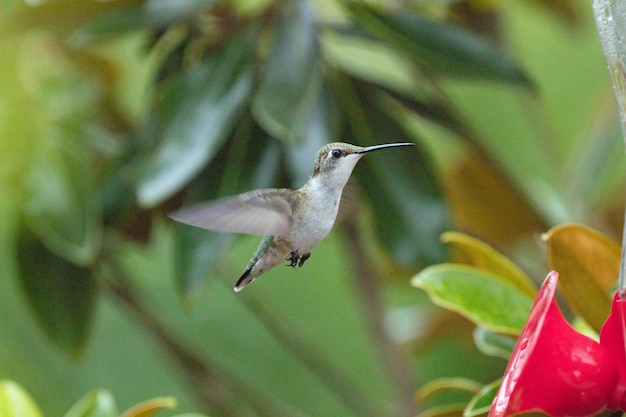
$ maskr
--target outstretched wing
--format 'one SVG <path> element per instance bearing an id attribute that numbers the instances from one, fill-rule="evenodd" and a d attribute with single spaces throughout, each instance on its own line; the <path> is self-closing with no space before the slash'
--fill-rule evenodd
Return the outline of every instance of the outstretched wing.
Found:
<path id="1" fill-rule="evenodd" d="M 293 208 L 293 191 L 288 189 L 260 189 L 235 196 L 184 208 L 168 215 L 172 219 L 179 222 L 214 231 L 266 235 L 274 235 L 289 236 L 291 231 Z"/>

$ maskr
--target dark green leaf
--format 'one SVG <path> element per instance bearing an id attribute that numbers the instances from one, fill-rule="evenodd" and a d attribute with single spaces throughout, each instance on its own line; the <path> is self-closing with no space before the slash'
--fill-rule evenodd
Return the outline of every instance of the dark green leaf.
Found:
<path id="1" fill-rule="evenodd" d="M 93 177 L 89 157 L 85 158 L 86 149 L 70 148 L 66 142 L 55 137 L 46 148 L 37 152 L 24 178 L 29 194 L 28 200 L 24 210 L 27 222 L 32 232 L 40 238 L 50 250 L 79 265 L 88 265 L 92 263 L 99 249 L 101 234 L 101 216 L 99 202 L 94 193 Z"/>
<path id="2" fill-rule="evenodd" d="M 369 33 L 397 49 L 406 53 L 410 59 L 416 60 L 421 66 L 433 72 L 450 76 L 495 80 L 531 86 L 531 82 L 525 74 L 508 56 L 489 41 L 463 29 L 441 22 L 434 21 L 414 12 L 406 11 L 399 13 L 383 13 L 364 3 L 350 2 L 348 6 L 356 23 L 365 28 Z"/>
<path id="3" fill-rule="evenodd" d="M 148 0 L 140 3 L 127 1 L 114 4 L 115 9 L 101 14 L 73 34 L 72 41 L 81 44 L 104 37 L 142 29 L 160 29 L 172 24 L 179 20 L 195 16 L 202 10 L 212 6 L 218 1 L 214 0 L 182 0 L 174 1 Z"/>
<path id="4" fill-rule="evenodd" d="M 248 29 L 203 62 L 183 72 L 170 82 L 162 98 L 161 130 L 160 146 L 147 163 L 140 177 L 137 191 L 140 204 L 148 207 L 156 205 L 177 191 L 202 170 L 226 140 L 237 120 L 240 111 L 251 91 L 253 80 L 252 62 L 257 31 Z"/>
<path id="5" fill-rule="evenodd" d="M 118 416 L 117 408 L 113 396 L 108 391 L 100 390 L 94 390 L 87 394 L 72 406 L 70 410 L 66 413 L 64 417 L 114 417 Z"/>
<path id="6" fill-rule="evenodd" d="M 403 265 L 426 265 L 442 261 L 445 257 L 445 251 L 437 237 L 447 228 L 449 220 L 447 207 L 438 187 L 432 166 L 420 149 L 412 149 L 408 151 L 394 152 L 390 150 L 369 158 L 364 167 L 356 172 L 359 183 L 375 211 L 376 219 L 376 229 L 382 245 Z M 380 131 L 376 136 L 390 142 L 400 141 L 403 137 L 393 135 L 390 124 L 376 124 L 381 129 L 387 127 L 385 131 Z"/>
<path id="7" fill-rule="evenodd" d="M 20 240 L 18 247 L 18 257 L 19 277 L 23 292 L 34 313 L 36 318 L 43 329 L 52 340 L 56 344 L 66 351 L 74 355 L 80 354 L 85 343 L 92 323 L 92 319 L 97 298 L 97 284 L 89 269 L 83 268 L 53 254 L 42 244 L 31 236 L 23 236 Z"/>
<path id="8" fill-rule="evenodd" d="M 404 107 L 414 113 L 418 116 L 436 123 L 462 136 L 469 136 L 468 128 L 460 119 L 451 106 L 447 103 L 443 97 L 419 97 L 408 94 L 404 94 L 383 86 L 378 87 L 392 98 L 397 101 Z"/>
<path id="9" fill-rule="evenodd" d="M 379 152 L 365 157 L 355 171 L 355 176 L 373 208 L 376 216 L 376 228 L 381 244 L 403 265 L 421 265 L 441 262 L 445 256 L 443 247 L 439 242 L 439 236 L 446 230 L 449 220 L 449 214 L 431 163 L 419 147 L 404 150 L 392 149 Z M 413 141 L 396 121 L 379 108 L 379 104 L 367 89 L 361 89 L 358 85 L 344 79 L 342 94 L 351 129 L 344 135 L 355 143 L 370 145 L 378 143 L 399 142 L 408 142 Z"/>
<path id="10" fill-rule="evenodd" d="M 309 120 L 312 107 L 317 101 L 322 78 L 319 66 L 319 46 L 314 12 L 309 2 L 302 0 L 289 0 L 282 3 L 275 24 L 274 40 L 263 72 L 260 85 L 253 104 L 253 108 L 259 123 L 273 135 L 280 138 L 301 140 Z"/>
<path id="11" fill-rule="evenodd" d="M 320 92 L 311 107 L 307 122 L 302 128 L 300 141 L 287 143 L 288 150 L 287 165 L 293 177 L 293 188 L 298 188 L 304 184 L 308 179 L 313 167 L 314 158 L 318 150 L 324 145 L 329 142 L 329 138 L 335 137 L 335 128 L 337 124 L 337 114 L 339 110 L 328 88 L 328 84 L 325 81 L 320 87 Z"/>

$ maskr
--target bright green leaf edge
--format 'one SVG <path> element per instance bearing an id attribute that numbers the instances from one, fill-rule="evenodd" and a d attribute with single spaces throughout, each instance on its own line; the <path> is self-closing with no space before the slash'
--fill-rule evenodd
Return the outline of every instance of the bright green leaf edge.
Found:
<path id="1" fill-rule="evenodd" d="M 509 283 L 505 282 L 494 274 L 470 266 L 451 264 L 441 264 L 426 268 L 412 278 L 411 284 L 426 291 L 433 302 L 442 307 L 457 312 L 478 325 L 495 332 L 513 335 L 519 335 L 526 321 L 534 300 Z"/>
<path id="2" fill-rule="evenodd" d="M 499 379 L 484 386 L 479 393 L 472 398 L 463 412 L 463 417 L 473 417 L 485 414 L 491 409 L 492 402 L 496 395 L 501 384 L 501 380 Z"/>

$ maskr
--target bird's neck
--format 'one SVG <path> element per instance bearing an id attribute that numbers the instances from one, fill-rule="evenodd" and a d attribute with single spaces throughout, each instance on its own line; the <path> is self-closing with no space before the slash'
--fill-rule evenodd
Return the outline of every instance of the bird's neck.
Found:
<path id="1" fill-rule="evenodd" d="M 319 173 L 316 175 L 312 176 L 302 188 L 302 190 L 309 194 L 333 196 L 340 196 L 344 187 L 347 182 L 348 178 L 340 178 L 324 173 Z"/>

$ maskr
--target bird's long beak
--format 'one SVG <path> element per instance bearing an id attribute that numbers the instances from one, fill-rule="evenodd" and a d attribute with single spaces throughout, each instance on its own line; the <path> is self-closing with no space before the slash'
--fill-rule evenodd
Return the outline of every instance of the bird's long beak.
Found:
<path id="1" fill-rule="evenodd" d="M 412 143 L 390 143 L 388 144 L 383 144 L 366 147 L 361 149 L 361 150 L 355 153 L 360 154 L 364 154 L 369 152 L 387 148 L 396 147 L 401 147 L 414 146 L 414 144 Z"/>

